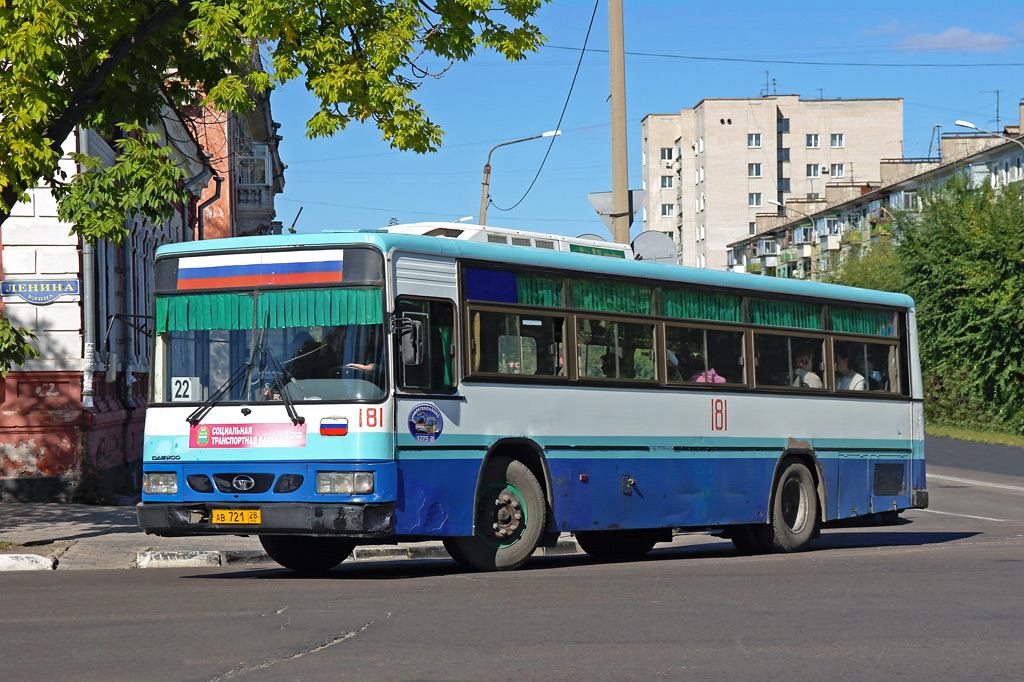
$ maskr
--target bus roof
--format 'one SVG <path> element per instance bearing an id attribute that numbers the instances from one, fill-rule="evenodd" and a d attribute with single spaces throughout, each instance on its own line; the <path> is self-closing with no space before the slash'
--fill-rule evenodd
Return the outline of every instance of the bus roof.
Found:
<path id="1" fill-rule="evenodd" d="M 745 292 L 755 292 L 831 299 L 901 308 L 913 308 L 913 300 L 907 295 L 824 283 L 640 261 L 585 253 L 573 253 L 530 246 L 517 246 L 411 233 L 407 224 L 392 229 L 337 231 L 320 233 L 243 237 L 187 242 L 160 246 L 157 258 L 176 257 L 204 253 L 314 248 L 358 244 L 374 245 L 386 253 L 395 250 L 487 261 L 506 266 L 518 264 L 537 267 L 571 270 L 588 273 L 638 277 L 668 282 L 686 283 Z M 458 223 L 432 224 L 465 230 L 468 226 Z M 603 242 L 589 242 L 600 247 Z M 621 250 L 624 246 L 608 244 Z"/>

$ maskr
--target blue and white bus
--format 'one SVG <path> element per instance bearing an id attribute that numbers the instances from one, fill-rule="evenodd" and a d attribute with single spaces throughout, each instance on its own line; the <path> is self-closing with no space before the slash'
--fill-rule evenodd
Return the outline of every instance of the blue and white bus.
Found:
<path id="1" fill-rule="evenodd" d="M 164 246 L 158 251 L 151 398 L 146 417 L 143 496 L 137 519 L 147 532 L 168 536 L 223 534 L 258 535 L 271 558 L 294 570 L 324 570 L 340 564 L 357 545 L 441 539 L 459 564 L 475 570 L 512 570 L 563 533 L 574 533 L 583 550 L 597 557 L 640 557 L 677 529 L 721 532 L 743 553 L 803 550 L 828 522 L 875 514 L 891 521 L 902 509 L 927 507 L 921 387 L 913 301 L 904 295 L 636 261 L 627 246 L 458 224 L 432 223 L 365 231 L 229 239 Z"/>

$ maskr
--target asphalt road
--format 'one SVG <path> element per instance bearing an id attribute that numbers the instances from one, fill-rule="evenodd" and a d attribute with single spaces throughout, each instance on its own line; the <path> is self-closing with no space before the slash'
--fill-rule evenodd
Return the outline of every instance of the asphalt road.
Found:
<path id="1" fill-rule="evenodd" d="M 825 530 L 814 551 L 791 555 L 739 557 L 727 542 L 700 535 L 695 545 L 657 549 L 643 562 L 599 564 L 584 556 L 539 558 L 520 571 L 506 574 L 467 574 L 448 561 L 345 564 L 325 577 L 303 578 L 278 569 L 174 569 L 10 573 L 0 576 L 0 681 L 99 680 L 505 680 L 598 679 L 895 680 L 1024 679 L 1024 449 L 982 447 L 968 460 L 964 443 L 934 439 L 928 445 L 932 509 L 908 512 L 900 526 Z"/>

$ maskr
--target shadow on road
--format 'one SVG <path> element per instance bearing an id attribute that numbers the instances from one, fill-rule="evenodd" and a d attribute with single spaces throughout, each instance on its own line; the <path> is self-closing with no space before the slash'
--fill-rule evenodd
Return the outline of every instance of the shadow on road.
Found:
<path id="1" fill-rule="evenodd" d="M 221 573 L 206 573 L 182 577 L 193 579 L 216 580 L 400 580 L 457 575 L 469 580 L 485 579 L 499 574 L 466 572 L 450 560 L 402 560 L 344 563 L 331 571 L 303 574 L 280 568 L 263 568 Z M 618 561 L 597 560 L 585 554 L 533 557 L 518 573 L 617 563 L 673 561 L 685 560 L 694 561 L 742 556 L 728 541 L 716 540 L 708 543 L 676 547 L 657 548 L 641 559 Z M 916 532 L 889 530 L 870 530 L 856 532 L 830 531 L 814 542 L 808 554 L 843 549 L 875 547 L 905 547 L 942 544 L 977 536 L 979 532 Z M 782 558 L 794 555 L 766 554 L 760 558 Z"/>

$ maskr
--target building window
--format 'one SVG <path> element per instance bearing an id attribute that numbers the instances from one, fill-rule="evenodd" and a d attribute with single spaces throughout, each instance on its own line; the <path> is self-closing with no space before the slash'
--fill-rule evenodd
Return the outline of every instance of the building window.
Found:
<path id="1" fill-rule="evenodd" d="M 704 150 L 704 142 L 702 136 L 698 141 L 698 152 L 703 154 Z"/>
<path id="2" fill-rule="evenodd" d="M 778 192 L 790 192 L 790 178 L 778 178 Z"/>
<path id="3" fill-rule="evenodd" d="M 753 178 L 758 178 L 762 177 L 761 167 L 761 163 L 749 163 L 748 166 L 748 177 Z"/>
<path id="4" fill-rule="evenodd" d="M 830 235 L 834 235 L 839 234 L 840 230 L 840 226 L 838 218 L 832 217 L 826 217 L 826 233 Z"/>
<path id="5" fill-rule="evenodd" d="M 702 182 L 706 179 L 705 178 L 704 167 L 702 166 L 698 169 L 699 177 L 699 181 Z"/>
<path id="6" fill-rule="evenodd" d="M 748 148 L 761 148 L 761 133 L 750 133 L 747 137 L 747 144 Z"/>
<path id="7" fill-rule="evenodd" d="M 806 197 L 805 198 L 809 200 L 820 200 L 820 193 L 806 193 Z"/>
<path id="8" fill-rule="evenodd" d="M 840 134 L 832 133 L 830 140 L 830 146 L 833 148 L 844 148 L 844 135 Z"/>
<path id="9" fill-rule="evenodd" d="M 674 214 L 674 204 L 661 204 L 661 217 L 672 217 Z"/>
<path id="10" fill-rule="evenodd" d="M 673 158 L 673 152 L 672 148 L 661 148 L 661 161 L 671 161 Z"/>
<path id="11" fill-rule="evenodd" d="M 903 191 L 899 205 L 899 209 L 913 211 L 918 210 L 919 206 L 918 199 L 918 192 L 913 190 Z"/>
<path id="12" fill-rule="evenodd" d="M 806 134 L 806 147 L 809 148 L 815 149 L 819 148 L 819 134 Z"/>
<path id="13" fill-rule="evenodd" d="M 270 156 L 267 144 L 251 144 L 248 149 L 242 149 L 237 154 L 237 184 L 244 186 L 268 186 L 270 173 Z"/>
<path id="14" fill-rule="evenodd" d="M 673 188 L 673 176 L 661 175 L 661 188 Z"/>
<path id="15" fill-rule="evenodd" d="M 816 178 L 820 176 L 820 168 L 818 164 L 806 164 L 806 177 L 811 178 Z"/>
<path id="16" fill-rule="evenodd" d="M 777 161 L 782 162 L 790 162 L 790 148 L 779 148 L 777 154 Z"/>
<path id="17" fill-rule="evenodd" d="M 756 221 L 752 221 L 748 223 L 748 231 L 749 235 L 755 235 L 756 233 Z"/>
<path id="18" fill-rule="evenodd" d="M 790 120 L 787 118 L 780 118 L 777 122 L 777 132 L 782 133 L 790 133 Z"/>
<path id="19" fill-rule="evenodd" d="M 832 164 L 830 172 L 833 178 L 840 178 L 845 177 L 844 164 L 840 163 L 838 164 Z"/>
<path id="20" fill-rule="evenodd" d="M 762 207 L 762 197 L 761 193 L 748 193 L 748 207 Z"/>

